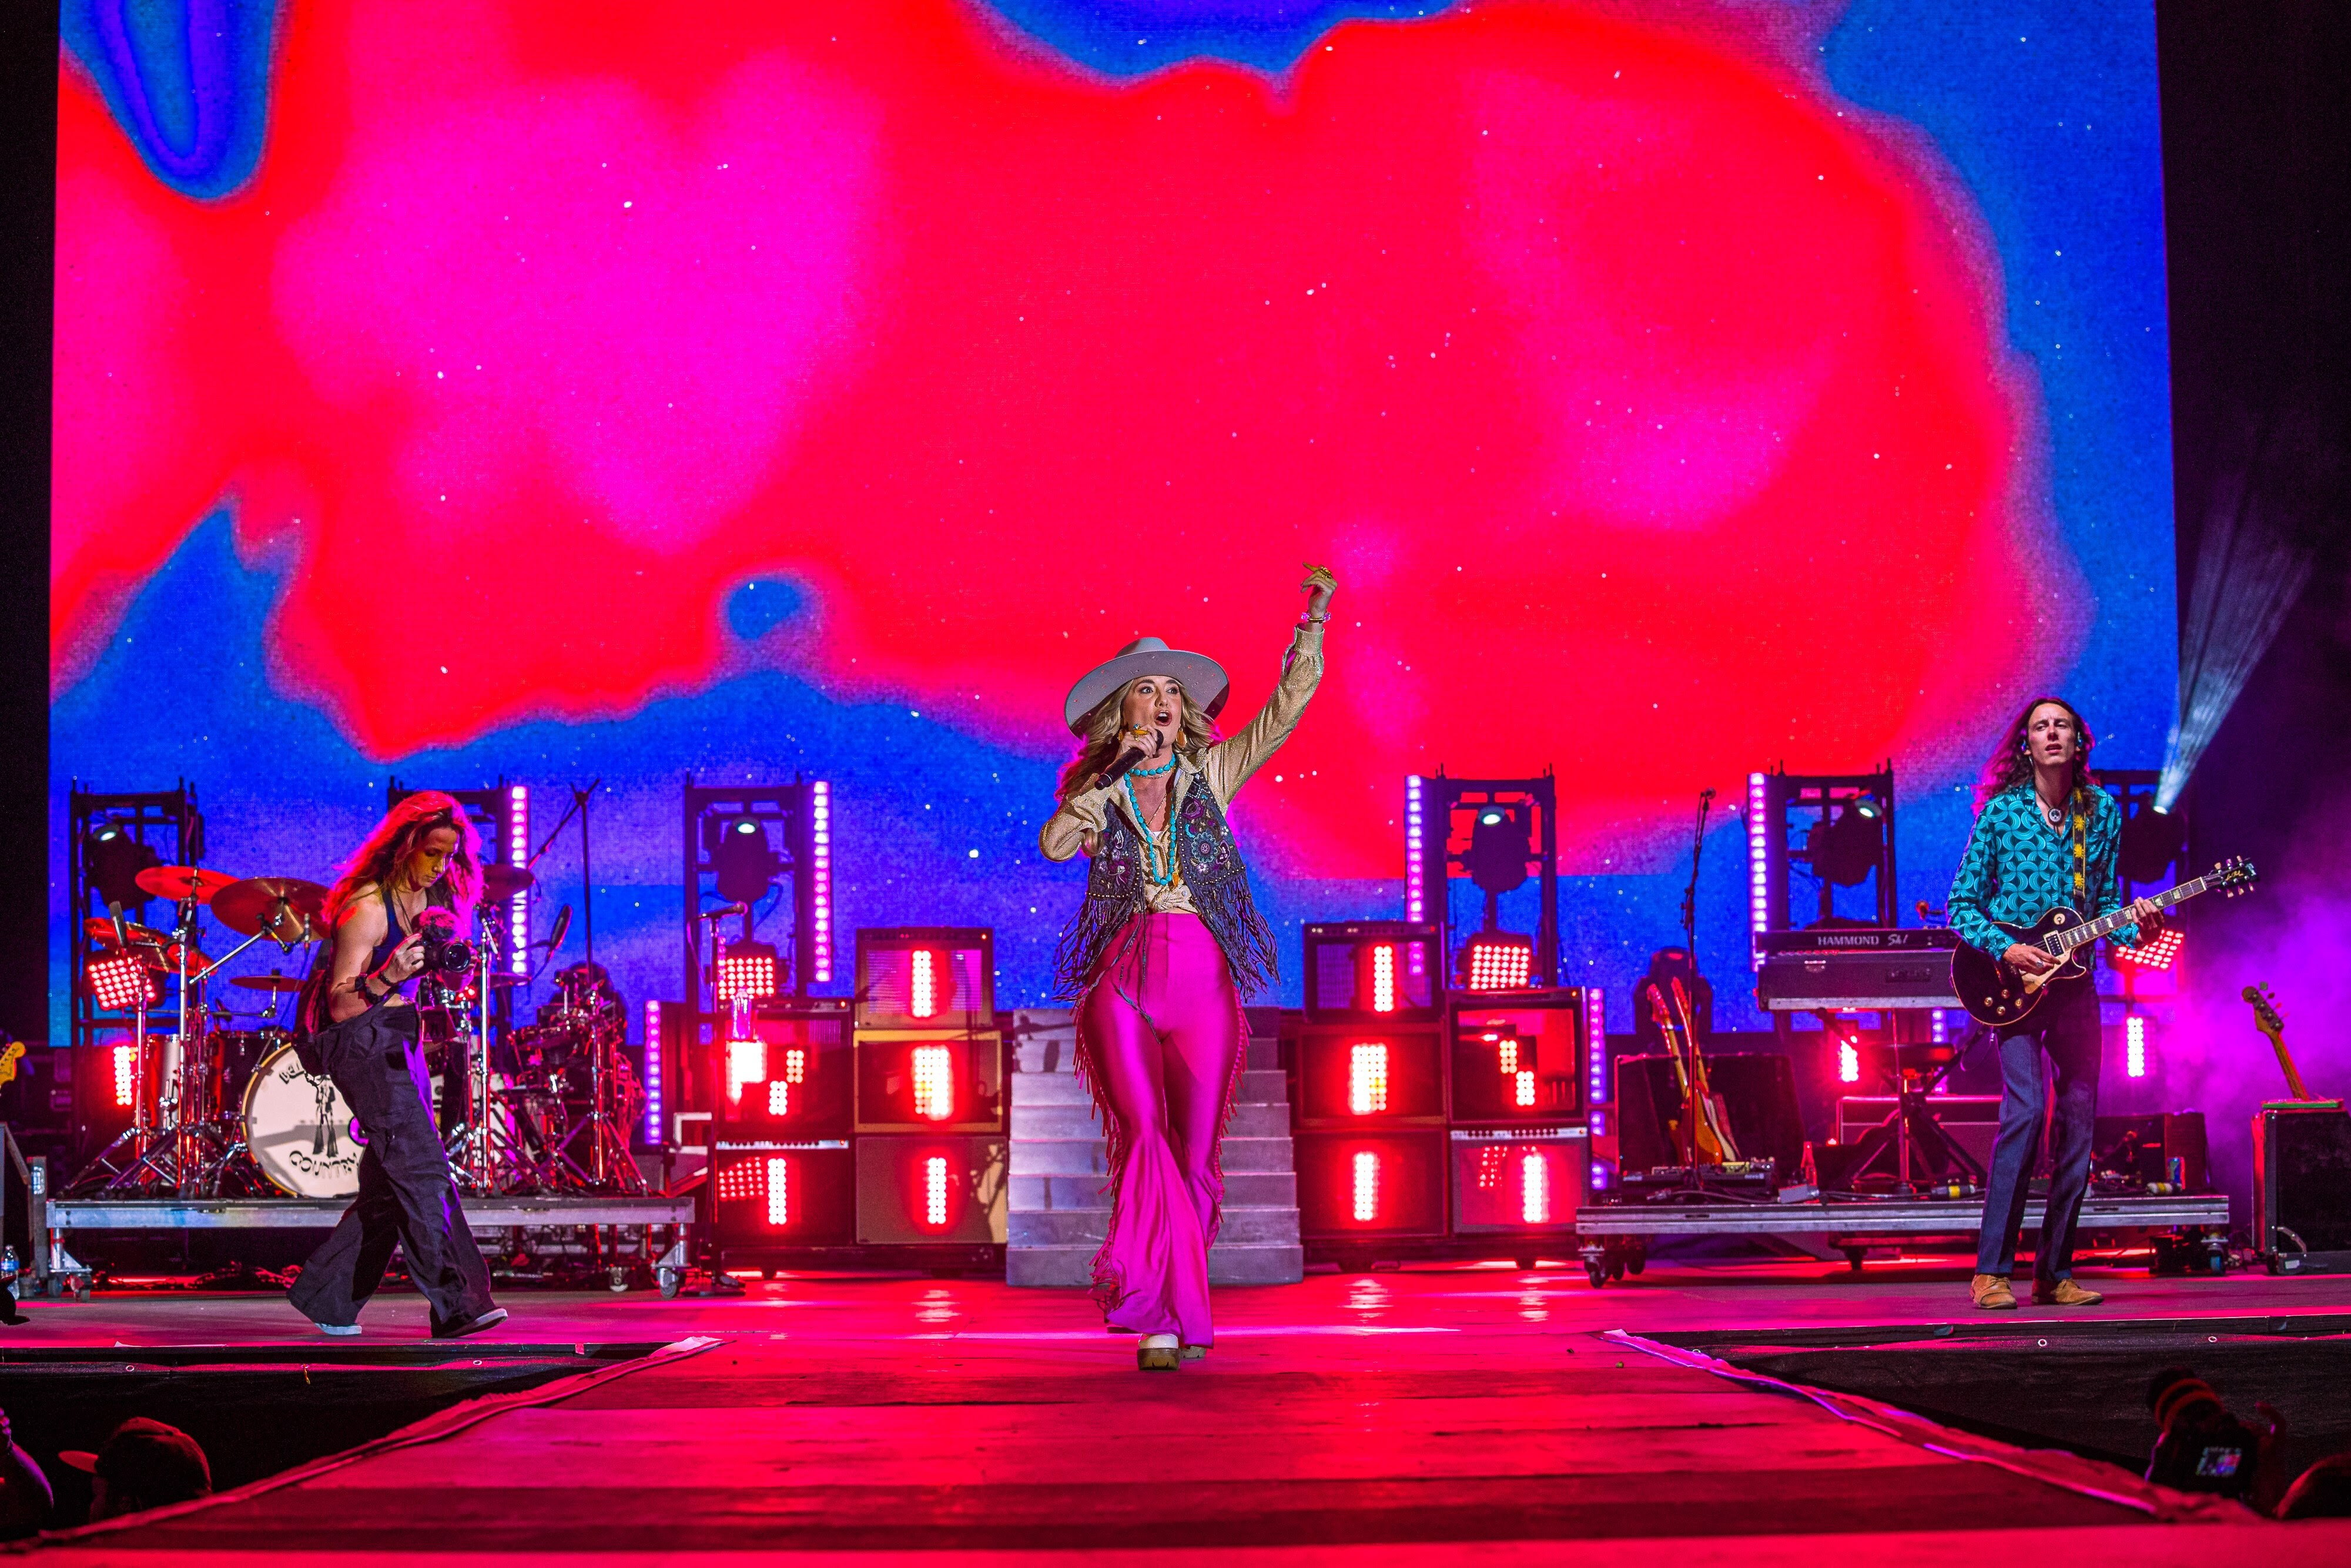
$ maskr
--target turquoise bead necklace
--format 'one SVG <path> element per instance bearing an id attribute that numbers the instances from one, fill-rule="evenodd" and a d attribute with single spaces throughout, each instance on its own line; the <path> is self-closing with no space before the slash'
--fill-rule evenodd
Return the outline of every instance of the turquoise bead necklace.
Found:
<path id="1" fill-rule="evenodd" d="M 1134 789 L 1134 779 L 1138 774 L 1145 778 L 1163 776 L 1174 768 L 1176 759 L 1172 756 L 1168 763 L 1154 770 L 1131 769 L 1122 779 L 1134 821 L 1142 828 L 1146 861 L 1146 873 L 1155 885 L 1168 887 L 1174 884 L 1176 874 L 1173 832 L 1173 799 L 1168 801 L 1168 825 L 1163 831 L 1153 831 Z"/>

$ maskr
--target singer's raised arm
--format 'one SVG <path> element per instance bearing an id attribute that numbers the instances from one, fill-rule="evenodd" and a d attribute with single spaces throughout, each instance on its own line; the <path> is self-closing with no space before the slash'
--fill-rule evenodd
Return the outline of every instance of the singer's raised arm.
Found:
<path id="1" fill-rule="evenodd" d="M 1281 678 L 1262 709 L 1236 734 L 1208 749 L 1200 767 L 1202 774 L 1221 804 L 1228 804 L 1239 787 L 1280 747 L 1296 727 L 1322 676 L 1324 622 L 1311 620 L 1299 625 L 1285 655 Z"/>

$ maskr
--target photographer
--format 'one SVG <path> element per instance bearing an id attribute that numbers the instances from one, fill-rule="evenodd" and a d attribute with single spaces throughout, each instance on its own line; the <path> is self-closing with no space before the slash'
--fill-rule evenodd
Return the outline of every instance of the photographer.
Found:
<path id="1" fill-rule="evenodd" d="M 456 800 L 428 790 L 405 797 L 363 842 L 328 896 L 323 915 L 332 940 L 301 997 L 298 1052 L 306 1070 L 329 1076 L 354 1112 L 365 1136 L 356 1199 L 304 1268 L 289 1296 L 293 1305 L 330 1335 L 357 1334 L 359 1311 L 380 1283 L 397 1241 L 413 1281 L 431 1306 L 433 1337 L 454 1338 L 492 1327 L 507 1315 L 491 1303 L 487 1273 L 465 1218 L 431 1108 L 428 1074 L 420 1046 L 420 1017 L 403 989 L 425 964 L 426 924 L 469 929 L 481 884 L 479 838 Z"/>

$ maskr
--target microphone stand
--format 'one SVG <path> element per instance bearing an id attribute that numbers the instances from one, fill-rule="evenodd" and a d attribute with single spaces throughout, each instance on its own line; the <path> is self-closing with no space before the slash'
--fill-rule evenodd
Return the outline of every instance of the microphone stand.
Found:
<path id="1" fill-rule="evenodd" d="M 1710 788 L 1701 790 L 1698 804 L 1693 841 L 1691 873 L 1681 905 L 1681 916 L 1686 950 L 1689 953 L 1694 975 L 1697 967 L 1695 939 L 1695 904 L 1707 822 L 1716 790 Z"/>

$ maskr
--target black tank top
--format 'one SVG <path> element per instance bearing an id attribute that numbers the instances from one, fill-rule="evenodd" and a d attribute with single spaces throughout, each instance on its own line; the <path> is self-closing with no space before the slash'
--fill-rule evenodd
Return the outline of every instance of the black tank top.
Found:
<path id="1" fill-rule="evenodd" d="M 386 889 L 379 887 L 379 895 L 384 904 L 387 925 L 386 936 L 376 946 L 371 956 L 368 972 L 372 975 L 380 971 L 392 954 L 406 937 L 398 910 Z M 391 988 L 404 995 L 404 984 Z"/>

